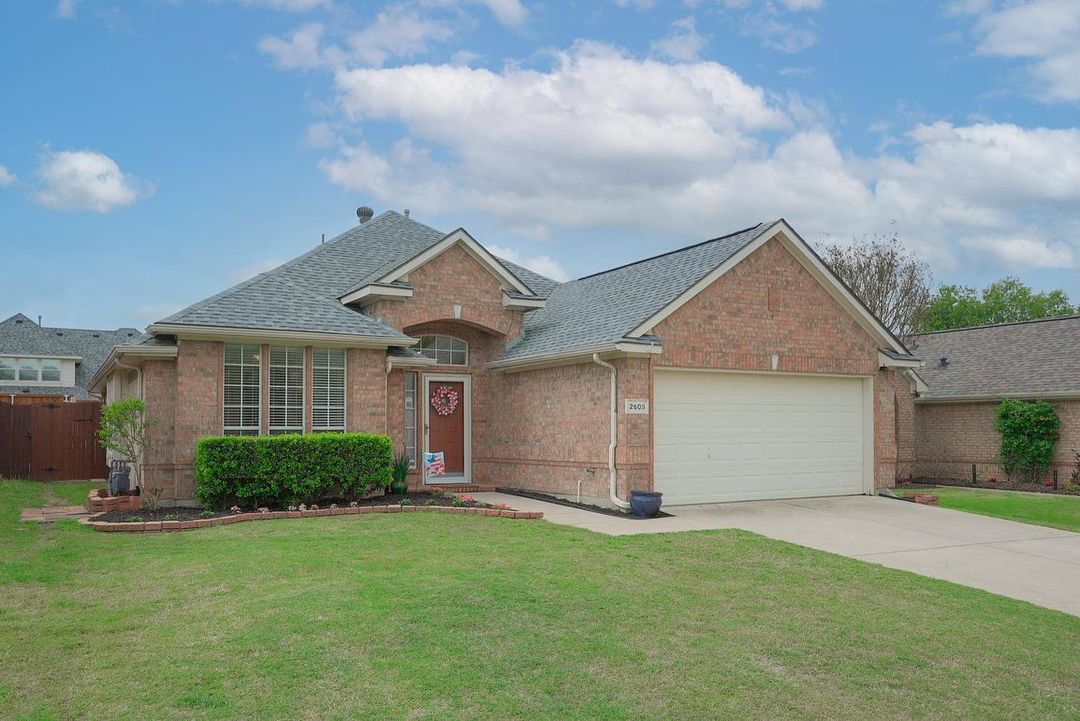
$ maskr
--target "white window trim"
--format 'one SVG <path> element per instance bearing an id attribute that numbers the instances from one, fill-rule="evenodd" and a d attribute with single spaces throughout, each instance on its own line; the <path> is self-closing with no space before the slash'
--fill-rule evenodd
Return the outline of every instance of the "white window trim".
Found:
<path id="1" fill-rule="evenodd" d="M 348 433 L 349 372 L 348 349 L 325 346 L 312 346 L 312 353 L 311 375 L 312 383 L 312 391 L 309 406 L 311 410 L 311 433 L 334 433 L 339 432 Z M 314 428 L 314 399 L 315 395 L 314 380 L 315 363 L 314 358 L 314 351 L 320 348 L 324 350 L 343 350 L 343 384 L 344 390 L 342 415 L 343 421 L 341 430 L 326 428 Z"/>
<path id="2" fill-rule="evenodd" d="M 433 359 L 436 365 L 459 367 L 463 368 L 468 367 L 469 363 L 471 350 L 469 342 L 459 337 L 446 333 L 422 333 L 419 337 L 420 341 L 416 346 L 415 350 L 426 358 L 431 357 L 424 355 L 424 350 L 421 346 L 423 337 L 444 337 L 452 339 L 464 344 L 465 359 L 463 364 L 457 364 L 451 363 L 447 364 L 439 363 L 437 359 Z"/>
<path id="3" fill-rule="evenodd" d="M 229 345 L 250 346 L 259 348 L 259 362 L 257 366 L 259 370 L 259 382 L 258 425 L 254 428 L 256 436 L 263 435 L 263 360 L 262 345 L 253 343 L 224 343 L 222 347 L 222 374 L 221 393 L 222 431 L 223 435 L 229 435 L 228 431 L 238 431 L 235 435 L 248 435 L 245 431 L 253 430 L 252 426 L 225 426 L 225 374 L 224 369 L 227 364 L 225 360 L 225 347 Z M 241 390 L 241 421 L 243 414 L 243 391 Z M 241 371 L 241 388 L 243 387 L 243 379 Z M 246 367 L 242 363 L 241 367 Z"/>
<path id="4" fill-rule="evenodd" d="M 307 351 L 305 346 L 271 345 L 268 349 L 266 365 L 267 379 L 267 410 L 270 415 L 267 426 L 267 434 L 275 435 L 274 431 L 281 431 L 277 434 L 304 434 L 307 427 L 309 406 L 306 396 Z M 274 348 L 285 349 L 298 349 L 301 353 L 301 422 L 299 428 L 294 428 L 286 426 L 273 426 L 269 423 L 272 419 L 271 390 L 272 377 L 270 371 L 273 366 L 270 359 Z M 286 403 L 285 408 L 287 421 L 289 407 Z M 288 368 L 296 367 L 286 365 L 286 377 Z M 311 394 L 314 395 L 314 387 Z"/>
<path id="5" fill-rule="evenodd" d="M 48 387 L 63 387 L 64 365 L 65 360 L 81 359 L 75 356 L 62 357 L 58 356 L 33 356 L 25 354 L 0 354 L 0 357 L 14 361 L 14 369 L 15 375 L 14 379 L 0 379 L 0 385 L 9 386 L 18 386 L 30 384 L 35 386 Z M 20 380 L 19 375 L 19 362 L 23 360 L 30 360 L 37 361 L 37 380 Z M 56 361 L 59 365 L 59 378 L 54 381 L 42 380 L 42 361 Z"/>

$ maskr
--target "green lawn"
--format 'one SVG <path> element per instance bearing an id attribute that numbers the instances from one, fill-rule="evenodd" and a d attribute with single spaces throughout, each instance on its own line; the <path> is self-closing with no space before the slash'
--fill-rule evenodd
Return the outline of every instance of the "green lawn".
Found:
<path id="1" fill-rule="evenodd" d="M 41 484 L 0 481 L 0 718 L 265 719 L 410 718 L 414 719 L 818 717 L 835 719 L 942 718 L 1063 718 L 1080 716 L 1080 619 L 1013 600 L 736 531 L 702 532 L 614 538 L 540 522 L 437 514 L 385 514 L 243 524 L 175 534 L 130 535 L 94 533 L 70 521 L 47 527 L 17 522 L 17 508 L 42 501 Z"/>
<path id="2" fill-rule="evenodd" d="M 1080 532 L 1080 497 L 1062 495 L 1019 493 L 1014 492 L 950 487 L 935 487 L 924 489 L 897 489 L 898 495 L 912 495 L 916 493 L 930 493 L 939 496 L 942 507 L 1061 529 Z"/>

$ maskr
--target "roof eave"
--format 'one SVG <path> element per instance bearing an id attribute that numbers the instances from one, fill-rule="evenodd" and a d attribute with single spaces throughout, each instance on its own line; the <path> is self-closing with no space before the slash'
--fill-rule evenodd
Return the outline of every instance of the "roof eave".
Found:
<path id="1" fill-rule="evenodd" d="M 582 348 L 510 359 L 492 361 L 484 365 L 486 368 L 511 372 L 530 370 L 554 366 L 590 362 L 594 354 L 601 354 L 607 357 L 634 356 L 645 356 L 661 353 L 663 349 L 660 344 L 643 343 L 635 341 L 619 341 Z"/>
<path id="2" fill-rule="evenodd" d="M 923 395 L 916 399 L 917 403 L 923 404 L 942 403 L 984 403 L 999 402 L 1005 398 L 1025 400 L 1068 401 L 1080 400 L 1080 391 L 1076 392 L 1049 394 L 1045 393 L 1021 393 L 987 394 L 960 396 L 931 396 Z"/>
<path id="3" fill-rule="evenodd" d="M 96 390 L 112 371 L 121 355 L 135 358 L 152 359 L 161 359 L 176 358 L 179 349 L 175 346 L 117 346 L 112 349 L 104 361 L 85 386 L 88 392 L 96 392 Z"/>
<path id="4" fill-rule="evenodd" d="M 198 340 L 215 340 L 244 339 L 263 340 L 267 339 L 360 348 L 408 347 L 416 344 L 419 340 L 402 335 L 369 336 L 326 332 L 218 326 L 187 324 L 168 324 L 158 323 L 150 326 L 147 331 L 154 336 L 162 334 L 174 335 L 181 339 Z"/>

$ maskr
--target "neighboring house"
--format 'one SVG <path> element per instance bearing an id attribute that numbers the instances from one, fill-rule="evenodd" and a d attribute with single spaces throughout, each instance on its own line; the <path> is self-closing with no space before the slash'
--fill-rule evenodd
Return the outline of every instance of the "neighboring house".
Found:
<path id="1" fill-rule="evenodd" d="M 998 462 L 1001 437 L 994 427 L 997 407 L 1002 397 L 1051 400 L 1061 421 L 1061 434 L 1054 463 L 1063 481 L 1073 464 L 1073 449 L 1080 450 L 1080 315 L 1058 318 L 969 328 L 916 335 L 908 339 L 913 351 L 926 362 L 919 372 L 929 387 L 915 402 L 916 458 L 914 477 L 930 479 L 971 479 L 973 464 L 978 480 L 1005 476 Z"/>
<path id="2" fill-rule="evenodd" d="M 44 327 L 22 314 L 16 314 L 0 323 L 0 401 L 15 402 L 19 399 L 55 398 L 61 400 L 88 400 L 93 397 L 87 390 L 87 383 L 102 364 L 115 346 L 139 342 L 146 337 L 135 328 L 122 328 L 115 330 L 96 330 Z"/>
<path id="3" fill-rule="evenodd" d="M 90 384 L 109 400 L 140 392 L 159 423 L 153 431 L 156 450 L 145 461 L 147 484 L 161 487 L 163 498 L 185 503 L 194 496 L 193 461 L 196 440 L 207 435 L 335 431 L 387 432 L 397 449 L 418 458 L 425 450 L 444 451 L 447 474 L 436 483 L 524 488 L 611 505 L 625 503 L 631 489 L 658 489 L 669 504 L 869 492 L 895 483 L 898 457 L 910 458 L 912 398 L 919 362 L 843 285 L 784 220 L 772 222 L 561 284 L 494 256 L 461 228 L 448 234 L 388 211 L 313 249 L 307 254 L 150 325 L 151 342 L 117 348 Z M 424 484 L 418 470 L 409 483 Z"/>

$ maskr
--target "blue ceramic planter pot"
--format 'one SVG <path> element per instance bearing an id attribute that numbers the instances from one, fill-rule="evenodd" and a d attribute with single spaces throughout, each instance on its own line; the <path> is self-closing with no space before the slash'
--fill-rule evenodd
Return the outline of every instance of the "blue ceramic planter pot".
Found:
<path id="1" fill-rule="evenodd" d="M 653 518 L 658 514 L 662 503 L 662 493 L 651 491 L 631 491 L 631 497 L 630 501 L 632 514 L 640 518 Z"/>

